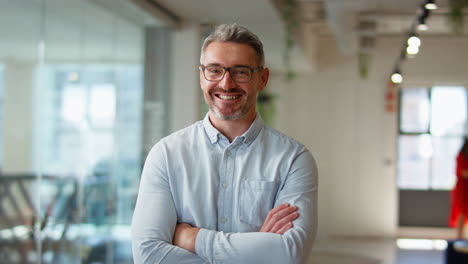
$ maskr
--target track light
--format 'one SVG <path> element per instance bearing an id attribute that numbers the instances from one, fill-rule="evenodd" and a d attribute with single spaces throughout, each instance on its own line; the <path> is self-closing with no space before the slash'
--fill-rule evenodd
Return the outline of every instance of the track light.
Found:
<path id="1" fill-rule="evenodd" d="M 418 21 L 417 30 L 420 31 L 424 31 L 428 30 L 428 27 L 425 20 L 426 20 L 425 17 L 421 16 L 422 17 L 419 17 Z"/>
<path id="2" fill-rule="evenodd" d="M 408 46 L 412 46 L 419 47 L 421 44 L 421 40 L 417 36 L 413 34 L 408 40 L 407 42 Z"/>
<path id="3" fill-rule="evenodd" d="M 438 8 L 437 5 L 436 5 L 434 0 L 427 0 L 424 7 L 428 10 L 436 10 Z"/>
<path id="4" fill-rule="evenodd" d="M 406 51 L 409 56 L 407 57 L 412 58 L 415 56 L 415 55 L 419 53 L 419 46 L 408 46 L 406 50 Z"/>
<path id="5" fill-rule="evenodd" d="M 426 5 L 422 5 L 422 11 L 419 17 L 418 18 L 418 22 L 417 29 L 420 31 L 424 31 L 428 29 L 428 27 L 426 21 L 430 14 L 430 10 L 426 9 L 425 6 Z"/>
<path id="6" fill-rule="evenodd" d="M 406 49 L 407 57 L 412 58 L 417 54 L 419 53 L 419 48 L 421 44 L 421 40 L 417 37 L 415 33 L 410 34 L 411 37 L 408 38 L 407 43 L 408 45 Z"/>
<path id="7" fill-rule="evenodd" d="M 403 81 L 403 77 L 398 69 L 396 70 L 395 70 L 393 74 L 391 76 L 391 80 L 394 84 L 398 84 L 402 82 Z"/>
<path id="8" fill-rule="evenodd" d="M 418 31 L 428 30 L 427 19 L 431 14 L 431 10 L 437 9 L 437 5 L 435 5 L 435 0 L 421 0 L 420 8 L 417 10 L 416 19 L 413 23 L 412 26 L 408 32 L 408 37 L 403 44 L 399 57 L 396 62 L 394 70 L 390 77 L 391 82 L 394 84 L 399 84 L 403 82 L 403 76 L 400 71 L 400 67 L 404 60 L 410 58 L 414 58 L 419 52 L 422 42 L 418 35 Z"/>

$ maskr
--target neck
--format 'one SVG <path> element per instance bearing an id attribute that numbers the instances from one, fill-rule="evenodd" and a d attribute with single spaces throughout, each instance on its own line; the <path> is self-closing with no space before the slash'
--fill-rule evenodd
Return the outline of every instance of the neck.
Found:
<path id="1" fill-rule="evenodd" d="M 209 113 L 209 117 L 211 124 L 225 136 L 228 138 L 229 142 L 231 142 L 237 137 L 245 133 L 249 128 L 254 121 L 256 117 L 256 112 L 250 113 L 244 117 L 238 120 L 224 120 L 220 119 L 210 111 Z"/>

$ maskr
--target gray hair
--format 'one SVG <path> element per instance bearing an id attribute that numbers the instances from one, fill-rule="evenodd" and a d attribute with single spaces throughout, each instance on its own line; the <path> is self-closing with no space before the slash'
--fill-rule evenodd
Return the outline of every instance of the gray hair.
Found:
<path id="1" fill-rule="evenodd" d="M 223 24 L 216 27 L 214 31 L 205 39 L 201 49 L 201 58 L 203 58 L 205 51 L 209 44 L 213 42 L 231 42 L 239 44 L 245 44 L 253 48 L 256 53 L 257 59 L 259 66 L 264 66 L 265 59 L 264 58 L 264 54 L 263 45 L 258 36 L 246 28 L 239 25 L 235 23 L 231 24 Z"/>

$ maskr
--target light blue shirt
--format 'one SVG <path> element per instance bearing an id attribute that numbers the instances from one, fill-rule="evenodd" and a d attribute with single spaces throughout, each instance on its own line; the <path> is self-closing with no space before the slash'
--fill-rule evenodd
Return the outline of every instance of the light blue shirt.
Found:
<path id="1" fill-rule="evenodd" d="M 273 263 L 303 263 L 312 246 L 316 234 L 317 220 L 317 194 L 318 182 L 316 165 L 311 154 L 303 145 L 273 129 L 266 126 L 258 113 L 256 118 L 249 129 L 241 136 L 237 137 L 231 142 L 212 125 L 207 115 L 203 120 L 172 134 L 158 142 L 149 153 L 143 170 L 138 197 L 132 223 L 132 242 L 135 263 L 167 263 L 171 264 L 222 263 L 248 264 Z M 268 212 L 273 208 L 285 202 L 298 207 L 299 218 L 293 222 L 293 227 L 283 235 L 259 232 Z M 196 254 L 172 245 L 173 236 L 176 224 L 183 222 L 201 228 L 197 236 L 195 246 Z"/>

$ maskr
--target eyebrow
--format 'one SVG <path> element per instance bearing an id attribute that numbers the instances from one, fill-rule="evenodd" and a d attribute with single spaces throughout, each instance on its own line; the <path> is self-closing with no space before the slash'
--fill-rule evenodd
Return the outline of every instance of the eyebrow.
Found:
<path id="1" fill-rule="evenodd" d="M 236 64 L 230 67 L 241 67 L 254 68 L 249 65 L 241 64 L 240 64 Z M 204 66 L 221 66 L 222 68 L 221 64 L 217 63 L 210 63 Z"/>

